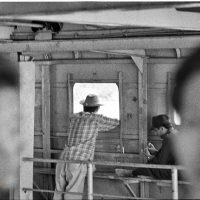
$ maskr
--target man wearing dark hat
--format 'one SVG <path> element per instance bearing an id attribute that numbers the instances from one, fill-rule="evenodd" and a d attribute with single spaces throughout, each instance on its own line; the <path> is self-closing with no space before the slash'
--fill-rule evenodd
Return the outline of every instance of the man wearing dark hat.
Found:
<path id="1" fill-rule="evenodd" d="M 158 150 L 152 145 L 154 144 L 149 143 L 147 148 L 145 148 L 145 152 L 144 153 L 148 158 L 148 164 L 157 164 L 174 165 L 176 164 L 175 153 L 173 146 L 173 143 L 176 137 L 174 133 L 175 133 L 175 131 L 172 126 L 172 125 L 168 116 L 164 114 L 152 117 L 152 131 L 163 139 L 161 148 Z M 170 179 L 171 177 L 171 172 L 170 170 L 160 169 L 140 168 L 130 172 L 130 170 L 126 172 L 122 170 L 123 171 L 117 170 L 117 175 L 134 176 L 142 175 L 145 176 L 150 176 L 157 179 Z"/>
<path id="2" fill-rule="evenodd" d="M 97 136 L 99 131 L 107 131 L 114 128 L 119 125 L 119 120 L 106 117 L 97 113 L 99 109 L 102 105 L 99 101 L 98 95 L 91 94 L 86 97 L 86 99 L 80 102 L 83 106 L 84 111 L 73 115 L 70 119 L 70 123 L 68 139 L 66 143 L 66 147 L 62 152 L 60 158 L 66 160 L 86 161 L 93 160 L 94 156 L 95 146 Z M 83 193 L 85 178 L 87 171 L 87 165 L 80 162 L 81 163 L 58 163 L 56 167 L 56 191 L 63 191 L 78 193 Z M 56 192 L 54 194 L 54 200 L 78 199 L 82 199 L 82 194 L 60 194 Z"/>

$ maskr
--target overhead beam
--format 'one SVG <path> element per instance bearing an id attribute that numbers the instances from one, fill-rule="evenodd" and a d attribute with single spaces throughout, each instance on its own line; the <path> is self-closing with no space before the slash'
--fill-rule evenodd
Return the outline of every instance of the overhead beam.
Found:
<path id="1" fill-rule="evenodd" d="M 38 2 L 34 2 L 28 1 L 30 2 L 21 1 L 23 2 L 0 2 L 0 12 L 2 16 L 6 16 L 11 15 L 13 16 L 27 14 L 33 14 L 38 15 L 42 13 L 59 13 L 63 12 L 72 13 L 79 11 L 94 11 L 110 9 L 120 9 L 127 10 L 125 9 L 131 10 L 129 9 L 136 10 L 147 9 L 158 8 L 181 7 L 185 5 L 186 6 L 191 6 L 194 5 L 190 2 L 182 2 L 178 1 L 174 2 L 173 1 L 169 2 L 162 2 L 154 1 L 156 2 L 141 1 L 133 2 L 135 1 L 118 2 L 110 1 L 112 2 L 106 1 L 94 1 L 96 2 L 90 1 L 67 1 L 49 2 L 45 1 L 41 2 L 37 1 Z"/>
<path id="2" fill-rule="evenodd" d="M 105 9 L 99 10 L 95 12 L 94 10 L 76 11 L 71 13 L 67 12 L 45 13 L 37 14 L 11 15 L 4 16 L 0 16 L 0 19 L 8 20 L 12 19 L 19 20 L 30 20 L 58 22 L 68 23 L 93 25 L 102 26 L 128 26 L 151 27 L 155 27 L 171 29 L 182 30 L 200 30 L 200 17 L 199 13 L 185 12 L 178 11 L 174 8 L 144 9 L 146 10 L 135 10 L 130 7 L 130 9 Z"/>
<path id="3" fill-rule="evenodd" d="M 68 40 L 64 40 L 42 41 L 25 41 L 15 42 L 9 41 L 5 43 L 5 42 L 0 43 L 0 52 L 45 52 L 81 51 L 102 50 L 119 50 L 142 49 L 159 49 L 182 48 L 193 48 L 197 47 L 200 42 L 200 36 L 187 36 L 181 37 L 175 36 L 177 37 L 156 37 L 136 38 L 114 39 L 100 39 Z"/>

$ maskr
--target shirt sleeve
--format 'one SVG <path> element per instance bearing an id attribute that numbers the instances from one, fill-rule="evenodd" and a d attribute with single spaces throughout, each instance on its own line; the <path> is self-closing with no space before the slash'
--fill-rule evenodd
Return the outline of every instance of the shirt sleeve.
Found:
<path id="1" fill-rule="evenodd" d="M 155 156 L 155 157 L 150 160 L 151 163 L 156 164 L 169 164 L 170 160 L 171 160 L 172 152 L 172 146 L 170 138 L 168 138 L 168 137 L 164 139 L 163 142 L 163 143 L 160 149 Z"/>
<path id="2" fill-rule="evenodd" d="M 114 119 L 112 118 L 106 117 L 102 115 L 99 120 L 99 128 L 98 126 L 99 131 L 108 131 L 112 129 L 113 129 L 119 125 L 119 121 L 118 119 Z"/>

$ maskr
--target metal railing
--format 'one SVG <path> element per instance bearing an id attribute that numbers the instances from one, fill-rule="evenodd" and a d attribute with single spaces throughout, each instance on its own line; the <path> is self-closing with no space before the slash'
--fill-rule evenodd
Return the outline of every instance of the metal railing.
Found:
<path id="1" fill-rule="evenodd" d="M 122 196 L 109 195 L 99 194 L 93 193 L 93 167 L 91 166 L 96 165 L 118 167 L 139 168 L 145 168 L 162 169 L 166 169 L 171 170 L 172 184 L 172 199 L 178 199 L 178 170 L 182 170 L 186 169 L 182 166 L 176 165 L 164 165 L 150 164 L 130 163 L 123 163 L 117 162 L 103 161 L 105 162 L 96 161 L 90 162 L 92 161 L 78 161 L 66 160 L 52 159 L 32 158 L 25 157 L 24 156 L 23 161 L 49 163 L 80 163 L 87 164 L 88 176 L 87 187 L 88 185 L 88 192 L 87 197 L 88 195 L 88 200 L 93 200 L 94 195 L 95 196 L 102 197 L 106 197 L 122 199 L 127 199 L 125 198 L 132 199 L 145 199 L 145 198 L 134 197 L 126 196 L 128 197 Z M 39 192 L 54 193 L 56 191 L 49 190 L 39 189 L 41 190 L 30 188 L 23 188 L 24 192 L 28 191 Z M 69 192 L 57 192 L 60 193 L 68 193 L 69 195 Z M 146 199 L 150 199 L 151 198 L 146 198 Z M 70 194 L 74 194 L 76 193 L 72 193 Z"/>

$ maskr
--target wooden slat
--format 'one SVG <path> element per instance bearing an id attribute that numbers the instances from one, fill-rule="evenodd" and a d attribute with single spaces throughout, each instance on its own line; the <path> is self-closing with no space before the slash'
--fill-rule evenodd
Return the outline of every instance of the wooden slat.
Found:
<path id="1" fill-rule="evenodd" d="M 42 124 L 43 142 L 43 150 L 44 148 L 43 154 L 43 158 L 47 158 L 47 159 L 51 158 L 50 147 L 51 149 L 50 138 L 50 70 L 49 65 L 44 65 L 40 66 L 42 67 Z M 52 187 L 52 177 L 44 177 L 44 184 L 46 189 L 51 189 Z M 44 167 L 49 167 L 52 165 L 49 163 L 44 163 Z"/>
<path id="2" fill-rule="evenodd" d="M 140 168 L 144 168 L 161 169 L 174 169 L 183 170 L 187 169 L 183 166 L 177 165 L 168 165 L 152 164 L 134 163 L 129 163 L 125 162 L 123 163 L 119 162 L 101 161 L 93 161 L 92 163 L 96 165 L 103 166 L 121 167 L 131 167 L 136 168 L 134 167 Z M 25 162 L 33 162 L 50 163 L 80 163 L 80 162 L 85 164 L 90 163 L 92 162 L 90 161 L 86 161 L 72 160 L 68 160 L 52 159 L 34 158 L 28 157 L 24 157 L 21 159 Z"/>
<path id="3" fill-rule="evenodd" d="M 106 140 L 98 139 L 96 142 L 96 146 L 95 151 L 98 152 L 110 152 L 114 153 L 119 152 L 118 146 L 120 142 L 120 141 L 119 137 L 118 139 L 112 139 Z M 124 147 L 124 151 L 127 153 L 137 153 L 138 149 L 138 140 L 130 140 L 124 139 L 123 142 Z M 54 139 L 50 141 L 52 142 L 51 143 L 52 149 L 58 149 L 56 148 L 62 149 L 64 148 L 66 143 L 66 139 L 62 139 L 58 140 L 59 139 Z M 40 147 L 39 145 L 36 147 Z"/>
<path id="4" fill-rule="evenodd" d="M 129 154 L 124 153 L 122 158 L 121 153 L 116 153 L 100 152 L 95 152 L 95 156 L 94 154 L 95 160 L 100 160 L 104 161 L 106 160 L 118 162 L 122 161 L 125 162 L 139 162 L 139 155 L 137 154 L 132 154 L 134 153 L 130 154 Z M 55 154 L 59 155 L 60 154 L 62 150 L 56 149 L 52 149 L 51 152 L 51 154 Z M 43 149 L 34 149 L 35 152 L 43 152 Z"/>
<path id="5" fill-rule="evenodd" d="M 36 65 L 46 64 L 52 66 L 52 67 L 56 65 L 69 64 L 123 64 L 132 64 L 132 60 L 131 58 L 129 59 L 125 58 L 127 59 L 104 59 L 98 60 L 100 59 L 88 60 L 90 59 L 84 60 L 68 60 L 70 59 L 63 60 L 41 61 L 34 61 L 38 64 Z M 147 60 L 147 64 L 179 64 L 185 60 L 187 58 L 178 58 L 180 59 L 174 58 L 161 58 L 157 57 L 159 58 L 146 58 Z"/>
<path id="6" fill-rule="evenodd" d="M 200 42 L 200 36 L 180 36 L 182 37 L 176 36 L 164 36 L 162 37 L 154 37 L 132 38 L 126 38 L 120 39 L 116 38 L 102 39 L 86 39 L 70 40 L 66 40 L 40 41 L 26 41 L 14 42 L 10 41 L 5 43 L 0 43 L 0 52 L 5 52 L 3 53 L 10 52 L 53 52 L 76 51 L 100 50 L 118 50 L 123 49 L 121 50 L 129 49 L 127 50 L 134 49 L 154 49 L 185 48 L 196 48 Z"/>
<path id="7" fill-rule="evenodd" d="M 67 101 L 68 99 L 67 106 L 68 112 L 68 116 L 69 118 L 72 113 L 72 108 L 73 110 L 72 106 L 73 108 L 72 101 L 72 94 L 71 85 L 70 80 L 71 82 L 71 77 L 72 75 L 68 73 L 67 76 Z"/>
<path id="8" fill-rule="evenodd" d="M 44 158 L 50 158 L 50 75 L 49 66 L 47 65 L 43 65 L 42 68 L 42 126 L 43 140 Z"/>
<path id="9" fill-rule="evenodd" d="M 143 150 L 145 148 L 147 144 L 148 134 L 148 128 L 147 130 L 148 124 L 147 125 L 148 121 L 147 117 L 148 113 L 148 108 L 147 101 L 148 103 L 147 87 L 148 83 L 147 76 L 147 58 L 144 58 L 143 61 L 143 78 L 142 82 L 143 88 L 143 143 L 142 141 L 143 148 L 142 146 Z M 144 158 L 145 156 L 143 158 L 143 162 L 146 162 L 146 158 Z"/>
<path id="10" fill-rule="evenodd" d="M 142 82 L 143 76 L 139 70 L 138 71 L 138 127 L 139 133 L 138 131 L 139 137 L 139 153 L 141 158 L 141 162 L 143 160 L 143 156 L 142 152 L 143 148 L 143 133 L 144 135 L 143 130 L 143 93 Z"/>
<path id="11" fill-rule="evenodd" d="M 124 109 L 123 105 L 124 107 L 123 102 L 123 76 L 122 72 L 120 72 L 118 73 L 119 83 L 119 98 L 120 114 L 120 147 L 121 153 L 124 153 L 124 145 L 123 140 L 124 124 L 124 119 L 123 115 L 124 117 L 123 113 Z"/>
<path id="12" fill-rule="evenodd" d="M 184 61 L 186 59 L 184 58 L 178 58 L 180 59 L 174 58 L 147 58 L 147 64 L 177 64 L 177 65 Z"/>

